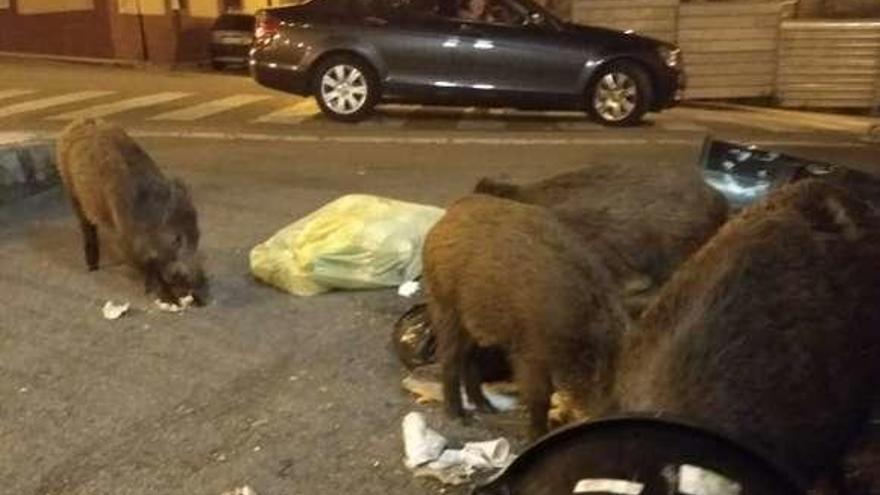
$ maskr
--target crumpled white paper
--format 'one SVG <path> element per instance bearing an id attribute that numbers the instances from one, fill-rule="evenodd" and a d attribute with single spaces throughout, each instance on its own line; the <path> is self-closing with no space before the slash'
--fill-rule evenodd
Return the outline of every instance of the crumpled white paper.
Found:
<path id="1" fill-rule="evenodd" d="M 254 489 L 249 486 L 245 485 L 245 486 L 237 488 L 231 491 L 224 492 L 222 495 L 257 495 L 257 493 Z"/>
<path id="2" fill-rule="evenodd" d="M 404 445 L 406 456 L 405 465 L 414 472 L 416 477 L 433 477 L 446 484 L 459 485 L 467 482 L 476 471 L 500 469 L 506 467 L 516 457 L 512 455 L 509 442 L 504 438 L 487 441 L 466 443 L 462 449 L 447 449 L 447 440 L 439 433 L 428 427 L 423 414 L 411 411 L 403 420 Z"/>
<path id="3" fill-rule="evenodd" d="M 441 382 L 428 378 L 411 374 L 402 379 L 402 384 L 403 388 L 417 396 L 416 402 L 420 404 L 424 404 L 432 402 L 444 402 Z M 494 408 L 499 411 L 510 411 L 516 409 L 519 405 L 516 397 L 503 393 L 498 392 L 489 384 L 482 384 L 483 392 L 487 399 Z M 463 407 L 467 410 L 475 410 L 476 406 L 472 403 L 462 388 L 462 397 Z"/>
<path id="4" fill-rule="evenodd" d="M 404 417 L 402 425 L 405 451 L 406 456 L 405 464 L 410 470 L 436 459 L 442 454 L 446 447 L 447 441 L 442 435 L 427 426 L 426 420 L 423 414 L 415 412 L 411 412 Z"/>
<path id="5" fill-rule="evenodd" d="M 194 297 L 191 295 L 187 295 L 180 298 L 177 304 L 164 302 L 158 299 L 154 301 L 156 305 L 161 311 L 176 313 L 182 312 L 186 309 L 190 307 L 194 302 Z"/>
<path id="6" fill-rule="evenodd" d="M 112 301 L 107 301 L 102 308 L 102 313 L 104 318 L 108 320 L 114 320 L 118 319 L 128 312 L 130 308 L 130 303 L 126 302 L 119 304 L 117 304 Z"/>
<path id="7" fill-rule="evenodd" d="M 419 292 L 420 288 L 420 282 L 416 281 L 408 281 L 401 284 L 398 288 L 398 295 L 408 298 L 414 295 Z"/>

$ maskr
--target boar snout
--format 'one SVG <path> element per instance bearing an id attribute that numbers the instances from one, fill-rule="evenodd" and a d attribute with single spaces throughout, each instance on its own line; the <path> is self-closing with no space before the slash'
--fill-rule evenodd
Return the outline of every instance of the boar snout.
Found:
<path id="1" fill-rule="evenodd" d="M 208 284 L 200 261 L 195 259 L 183 261 L 179 260 L 169 263 L 163 271 L 163 279 L 168 290 L 169 295 L 173 297 L 174 303 L 187 296 L 192 296 L 195 304 L 201 306 L 206 304 L 208 296 Z"/>

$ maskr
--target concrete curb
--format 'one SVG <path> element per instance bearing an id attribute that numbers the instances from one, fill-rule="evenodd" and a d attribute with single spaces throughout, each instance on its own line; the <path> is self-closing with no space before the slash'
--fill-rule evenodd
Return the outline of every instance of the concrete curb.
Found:
<path id="1" fill-rule="evenodd" d="M 59 178 L 55 164 L 54 142 L 49 140 L 37 140 L 32 137 L 24 135 L 18 135 L 8 136 L 0 135 L 0 206 L 52 188 L 59 184 Z"/>

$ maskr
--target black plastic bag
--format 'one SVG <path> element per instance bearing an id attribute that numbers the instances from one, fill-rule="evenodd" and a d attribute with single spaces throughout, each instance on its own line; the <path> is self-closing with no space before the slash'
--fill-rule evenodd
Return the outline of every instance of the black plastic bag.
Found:
<path id="1" fill-rule="evenodd" d="M 435 362 L 436 340 L 428 316 L 426 304 L 422 303 L 413 306 L 402 315 L 395 324 L 392 338 L 395 351 L 401 361 L 409 370 Z"/>

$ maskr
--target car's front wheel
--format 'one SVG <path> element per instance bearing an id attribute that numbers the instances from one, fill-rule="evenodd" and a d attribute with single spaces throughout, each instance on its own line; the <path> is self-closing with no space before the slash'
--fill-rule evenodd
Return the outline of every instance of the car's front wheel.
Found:
<path id="1" fill-rule="evenodd" d="M 313 91 L 319 106 L 324 114 L 333 119 L 348 122 L 356 122 L 367 118 L 372 112 L 378 100 L 379 94 L 379 84 L 372 68 L 366 63 L 355 57 L 349 56 L 335 56 L 323 61 L 314 72 Z"/>
<path id="2" fill-rule="evenodd" d="M 651 106 L 653 97 L 650 78 L 642 68 L 630 62 L 616 62 L 603 67 L 586 92 L 588 111 L 592 118 L 607 126 L 630 126 L 638 124 Z"/>

